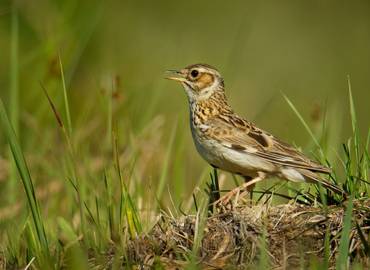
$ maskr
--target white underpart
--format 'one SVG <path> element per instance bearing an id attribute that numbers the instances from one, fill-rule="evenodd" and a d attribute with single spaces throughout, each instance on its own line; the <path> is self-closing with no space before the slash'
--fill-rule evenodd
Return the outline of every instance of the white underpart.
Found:
<path id="1" fill-rule="evenodd" d="M 196 101 L 196 95 L 192 89 L 185 83 L 182 83 L 183 86 L 188 97 L 189 103 L 192 104 Z"/>
<path id="2" fill-rule="evenodd" d="M 305 181 L 305 179 L 300 172 L 293 168 L 284 167 L 280 169 L 281 174 L 287 179 L 292 181 L 299 182 Z"/>
<path id="3" fill-rule="evenodd" d="M 267 172 L 273 174 L 276 170 L 276 166 L 270 162 L 251 153 L 251 154 L 242 151 L 238 151 L 221 144 L 214 140 L 204 140 L 197 136 L 196 131 L 192 128 L 192 133 L 195 145 L 198 151 L 203 158 L 209 163 L 226 171 L 234 173 L 241 174 L 245 176 L 255 176 L 258 172 L 262 171 Z"/>
<path id="4" fill-rule="evenodd" d="M 206 140 L 199 136 L 193 126 L 191 127 L 192 134 L 196 148 L 200 155 L 209 163 L 223 170 L 233 173 L 241 174 L 245 176 L 257 176 L 258 172 L 265 172 L 271 176 L 275 175 L 296 182 L 302 182 L 306 181 L 303 175 L 297 169 L 290 167 L 286 167 L 275 164 L 252 153 L 255 151 L 245 151 L 235 150 L 215 140 Z M 203 124 L 198 128 L 203 129 L 208 129 L 209 127 Z"/>

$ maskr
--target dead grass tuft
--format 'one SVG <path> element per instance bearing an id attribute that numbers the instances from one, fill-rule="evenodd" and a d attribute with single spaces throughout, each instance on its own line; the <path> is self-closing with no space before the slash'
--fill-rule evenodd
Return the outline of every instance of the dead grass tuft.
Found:
<path id="1" fill-rule="evenodd" d="M 204 269 L 234 268 L 243 265 L 257 266 L 261 253 L 261 249 L 265 246 L 270 265 L 274 268 L 294 268 L 308 264 L 311 259 L 323 260 L 325 251 L 324 246 L 325 233 L 330 234 L 330 252 L 329 265 L 333 268 L 337 256 L 344 215 L 345 207 L 329 207 L 326 212 L 321 208 L 314 207 L 297 204 L 288 204 L 277 206 L 256 205 L 252 206 L 240 206 L 235 209 L 218 213 L 208 218 L 206 224 L 200 250 L 196 262 Z M 178 219 L 163 214 L 160 220 L 149 233 L 134 240 L 130 240 L 128 244 L 126 261 L 133 262 L 141 269 L 146 267 L 150 268 L 159 262 L 169 269 L 181 268 L 188 262 L 193 246 L 195 226 L 195 216 L 184 216 Z M 353 221 L 350 243 L 350 262 L 359 261 L 367 267 L 370 266 L 368 256 L 367 258 L 356 226 L 356 221 L 362 230 L 364 236 L 368 237 L 370 230 L 370 200 L 354 202 Z M 264 233 L 266 241 L 265 245 L 261 245 Z"/>

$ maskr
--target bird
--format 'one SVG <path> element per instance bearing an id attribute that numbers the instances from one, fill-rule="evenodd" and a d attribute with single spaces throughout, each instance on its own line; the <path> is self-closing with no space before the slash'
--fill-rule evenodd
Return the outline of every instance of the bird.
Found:
<path id="1" fill-rule="evenodd" d="M 253 123 L 236 114 L 229 104 L 226 96 L 224 80 L 217 69 L 207 64 L 192 64 L 180 70 L 168 70 L 166 79 L 173 80 L 181 83 L 186 93 L 189 105 L 191 134 L 196 148 L 202 158 L 214 167 L 244 177 L 245 181 L 242 185 L 230 191 L 220 199 L 220 203 L 227 204 L 232 197 L 241 192 L 248 191 L 257 183 L 265 179 L 274 177 L 295 182 L 306 182 L 320 184 L 324 187 L 338 194 L 344 194 L 343 190 L 337 186 L 325 180 L 320 174 L 331 174 L 330 168 L 310 159 L 296 148 L 258 127 Z"/>

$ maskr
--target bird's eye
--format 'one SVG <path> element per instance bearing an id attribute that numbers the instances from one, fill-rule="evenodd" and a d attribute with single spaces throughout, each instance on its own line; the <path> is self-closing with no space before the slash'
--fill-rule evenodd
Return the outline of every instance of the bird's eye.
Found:
<path id="1" fill-rule="evenodd" d="M 197 77 L 199 73 L 197 69 L 196 71 L 195 69 L 190 72 L 192 73 L 190 73 L 193 78 L 196 78 Z"/>

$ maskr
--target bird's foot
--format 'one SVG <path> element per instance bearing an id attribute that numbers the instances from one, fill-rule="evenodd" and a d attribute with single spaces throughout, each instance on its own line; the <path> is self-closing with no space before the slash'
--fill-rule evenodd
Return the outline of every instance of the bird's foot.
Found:
<path id="1" fill-rule="evenodd" d="M 242 187 L 238 187 L 228 192 L 219 199 L 216 201 L 214 203 L 217 208 L 223 208 L 223 209 L 228 207 L 229 206 L 233 207 L 233 205 L 232 201 L 231 201 L 234 196 L 239 197 L 238 195 L 240 194 Z"/>
<path id="2" fill-rule="evenodd" d="M 240 186 L 235 188 L 224 195 L 221 198 L 214 202 L 214 204 L 217 208 L 224 209 L 228 207 L 230 205 L 232 209 L 234 205 L 231 200 L 234 196 L 236 196 L 235 201 L 236 203 L 238 201 L 239 195 L 242 195 L 249 191 L 250 195 L 256 183 L 261 181 L 265 178 L 265 174 L 261 173 L 260 172 L 259 176 L 249 181 L 244 183 Z"/>

